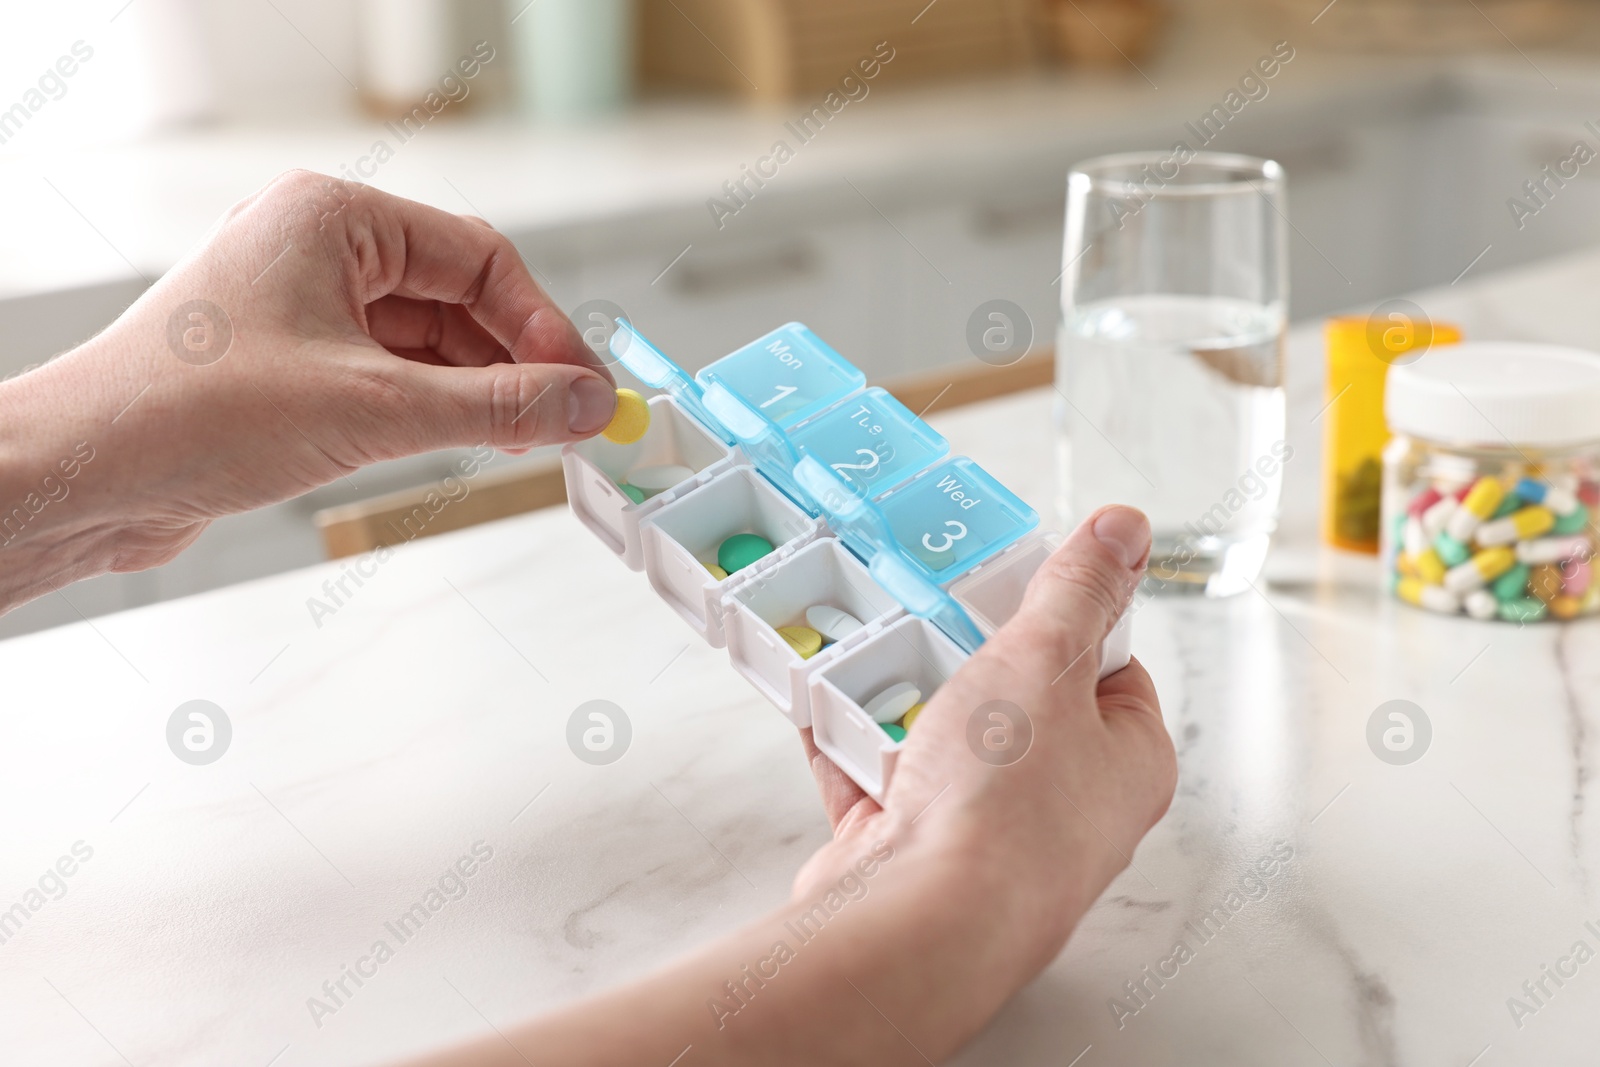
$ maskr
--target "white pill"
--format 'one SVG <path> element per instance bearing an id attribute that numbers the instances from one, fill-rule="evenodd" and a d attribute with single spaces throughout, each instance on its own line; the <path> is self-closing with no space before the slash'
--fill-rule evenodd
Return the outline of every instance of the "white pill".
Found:
<path id="1" fill-rule="evenodd" d="M 1427 509 L 1421 517 L 1427 538 L 1430 543 L 1439 533 L 1443 532 L 1451 516 L 1459 505 L 1453 496 L 1445 496 Z"/>
<path id="2" fill-rule="evenodd" d="M 1485 589 L 1479 589 L 1470 593 L 1466 598 L 1464 604 L 1467 614 L 1476 619 L 1493 619 L 1498 615 L 1499 607 L 1499 602 L 1493 593 Z"/>
<path id="3" fill-rule="evenodd" d="M 864 710 L 873 721 L 880 724 L 896 722 L 914 706 L 922 701 L 922 693 L 913 683 L 903 682 L 890 687 L 874 697 L 864 705 Z"/>
<path id="4" fill-rule="evenodd" d="M 1405 524 L 1403 534 L 1403 546 L 1406 553 L 1412 555 L 1419 555 L 1430 547 L 1430 542 L 1426 534 L 1422 521 L 1417 516 L 1410 516 Z"/>
<path id="5" fill-rule="evenodd" d="M 823 636 L 826 640 L 836 642 L 842 640 L 864 627 L 861 622 L 846 612 L 828 605 L 816 605 L 807 609 L 805 617 L 808 626 Z"/>
<path id="6" fill-rule="evenodd" d="M 1579 504 L 1578 498 L 1573 490 L 1557 486 L 1553 486 L 1548 489 L 1542 502 L 1544 506 L 1548 508 L 1558 516 L 1566 516 L 1576 511 Z"/>
<path id="7" fill-rule="evenodd" d="M 1421 591 L 1418 602 L 1421 607 L 1431 611 L 1447 614 L 1455 614 L 1461 610 L 1461 600 L 1456 594 L 1440 586 L 1425 586 Z"/>
<path id="8" fill-rule="evenodd" d="M 1529 564 L 1550 563 L 1571 559 L 1589 559 L 1593 552 L 1587 538 L 1581 535 L 1541 538 L 1519 542 L 1515 548 L 1518 561 Z"/>
<path id="9" fill-rule="evenodd" d="M 662 465 L 637 467 L 629 471 L 625 481 L 650 495 L 664 491 L 692 477 L 696 473 L 685 465 Z"/>

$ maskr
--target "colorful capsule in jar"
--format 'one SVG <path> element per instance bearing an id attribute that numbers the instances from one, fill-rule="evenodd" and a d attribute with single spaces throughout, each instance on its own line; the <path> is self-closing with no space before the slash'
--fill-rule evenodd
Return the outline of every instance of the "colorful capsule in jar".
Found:
<path id="1" fill-rule="evenodd" d="M 1448 569 L 1446 564 L 1436 551 L 1430 547 L 1412 558 L 1412 564 L 1417 576 L 1429 585 L 1437 585 L 1443 582 Z"/>
<path id="2" fill-rule="evenodd" d="M 1520 541 L 1515 550 L 1518 560 L 1527 564 L 1554 563 L 1572 559 L 1588 559 L 1593 553 L 1588 539 L 1582 535 L 1581 536 L 1549 537 Z"/>
<path id="3" fill-rule="evenodd" d="M 1431 611 L 1447 614 L 1456 614 L 1461 608 L 1460 598 L 1440 585 L 1427 585 L 1417 579 L 1401 578 L 1395 586 L 1396 595 L 1405 602 Z"/>
<path id="4" fill-rule="evenodd" d="M 1581 609 L 1581 602 L 1579 598 L 1563 594 L 1556 597 L 1548 603 L 1549 612 L 1554 617 L 1563 621 L 1572 619 L 1577 617 Z"/>
<path id="5" fill-rule="evenodd" d="M 1520 598 L 1526 595 L 1527 588 L 1531 573 L 1528 565 L 1519 562 L 1491 583 L 1491 588 L 1494 595 L 1501 602 Z"/>
<path id="6" fill-rule="evenodd" d="M 1549 605 L 1562 591 L 1563 577 L 1560 566 L 1554 563 L 1542 563 L 1532 567 L 1527 587 L 1528 593 L 1541 602 Z"/>
<path id="7" fill-rule="evenodd" d="M 1443 586 L 1449 592 L 1459 595 L 1482 586 L 1510 570 L 1516 562 L 1514 551 L 1502 545 L 1482 550 L 1466 561 L 1454 567 L 1445 575 Z"/>
<path id="8" fill-rule="evenodd" d="M 1548 507 L 1535 504 L 1523 508 L 1508 516 L 1485 523 L 1477 530 L 1476 539 L 1481 546 L 1508 545 L 1521 541 L 1539 537 L 1548 532 L 1556 525 L 1556 515 Z"/>
<path id="9" fill-rule="evenodd" d="M 1412 556 L 1420 555 L 1430 547 L 1430 541 L 1419 516 L 1405 516 L 1399 539 L 1405 553 Z"/>
<path id="10" fill-rule="evenodd" d="M 1433 549 L 1447 566 L 1454 567 L 1466 561 L 1471 554 L 1467 544 L 1454 538 L 1447 533 L 1441 533 L 1433 540 Z"/>
<path id="11" fill-rule="evenodd" d="M 1444 531 L 1457 542 L 1469 542 L 1480 525 L 1494 514 L 1505 495 L 1504 486 L 1497 477 L 1483 476 L 1473 482 L 1461 500 L 1460 505 L 1449 517 Z"/>
<path id="12" fill-rule="evenodd" d="M 1547 606 L 1540 600 L 1533 598 L 1524 598 L 1502 602 L 1500 606 L 1500 617 L 1504 620 L 1514 622 L 1533 622 L 1544 618 L 1548 610 Z"/>
<path id="13" fill-rule="evenodd" d="M 1582 598 L 1589 590 L 1592 579 L 1592 563 L 1587 559 L 1574 559 L 1562 565 L 1562 592 L 1567 595 Z"/>
<path id="14" fill-rule="evenodd" d="M 1541 504 L 1557 515 L 1566 515 L 1576 509 L 1580 502 L 1577 494 L 1569 489 L 1530 478 L 1522 478 L 1513 489 L 1518 497 L 1533 504 Z"/>
<path id="15" fill-rule="evenodd" d="M 1437 487 L 1430 486 L 1411 499 L 1407 507 L 1406 511 L 1409 516 L 1420 520 L 1426 512 L 1442 499 L 1443 495 Z"/>
<path id="16" fill-rule="evenodd" d="M 1451 516 L 1459 505 L 1454 496 L 1444 495 L 1427 508 L 1421 515 L 1424 530 L 1430 542 L 1444 532 Z"/>
<path id="17" fill-rule="evenodd" d="M 1556 535 L 1568 535 L 1582 532 L 1589 524 L 1589 510 L 1580 503 L 1575 509 L 1558 517 L 1550 532 Z"/>

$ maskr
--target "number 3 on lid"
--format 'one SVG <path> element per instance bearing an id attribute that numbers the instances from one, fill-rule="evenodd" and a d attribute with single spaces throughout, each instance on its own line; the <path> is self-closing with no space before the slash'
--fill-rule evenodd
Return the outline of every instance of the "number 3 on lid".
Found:
<path id="1" fill-rule="evenodd" d="M 970 459 L 959 457 L 934 466 L 883 498 L 880 505 L 896 540 L 936 583 L 943 585 L 978 562 L 1005 547 L 1038 524 L 1035 512 Z"/>

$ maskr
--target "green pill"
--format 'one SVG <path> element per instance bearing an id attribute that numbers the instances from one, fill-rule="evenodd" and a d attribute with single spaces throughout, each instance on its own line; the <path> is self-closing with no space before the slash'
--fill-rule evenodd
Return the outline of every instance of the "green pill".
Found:
<path id="1" fill-rule="evenodd" d="M 1491 588 L 1496 599 L 1502 602 L 1514 601 L 1523 598 L 1525 595 L 1530 575 L 1530 569 L 1526 564 L 1518 563 L 1492 582 Z"/>
<path id="2" fill-rule="evenodd" d="M 1523 505 L 1523 501 L 1514 493 L 1507 493 L 1491 516 L 1491 520 L 1502 518 L 1520 509 Z"/>
<path id="3" fill-rule="evenodd" d="M 1552 534 L 1563 535 L 1568 535 L 1582 532 L 1588 524 L 1589 513 L 1586 507 L 1580 503 L 1572 513 L 1558 517 L 1552 529 Z"/>
<path id="4" fill-rule="evenodd" d="M 1466 545 L 1447 534 L 1441 533 L 1434 540 L 1434 549 L 1446 565 L 1452 567 L 1464 562 L 1469 558 L 1470 553 Z"/>
<path id="5" fill-rule="evenodd" d="M 880 724 L 883 731 L 893 740 L 897 742 L 903 741 L 906 736 L 906 730 L 897 724 L 891 723 Z"/>
<path id="6" fill-rule="evenodd" d="M 618 484 L 618 487 L 634 504 L 643 503 L 646 498 L 643 490 L 629 483 L 623 482 Z"/>
<path id="7" fill-rule="evenodd" d="M 1504 602 L 1499 606 L 1500 617 L 1506 621 L 1519 622 L 1531 622 L 1541 620 L 1547 612 L 1547 606 L 1540 600 L 1533 598 L 1523 598 Z"/>
<path id="8" fill-rule="evenodd" d="M 773 545 L 764 538 L 752 533 L 740 533 L 732 536 L 723 541 L 717 551 L 717 563 L 730 575 L 754 563 L 774 550 Z"/>

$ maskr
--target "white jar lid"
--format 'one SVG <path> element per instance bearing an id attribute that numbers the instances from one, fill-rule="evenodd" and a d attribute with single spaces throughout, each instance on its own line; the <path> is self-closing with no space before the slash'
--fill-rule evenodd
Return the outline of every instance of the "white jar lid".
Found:
<path id="1" fill-rule="evenodd" d="M 1600 355 L 1576 348 L 1524 342 L 1475 342 L 1434 347 L 1414 363 L 1392 366 L 1387 375 L 1385 412 L 1391 431 L 1448 444 L 1498 447 L 1523 446 L 1550 448 L 1600 441 Z"/>

